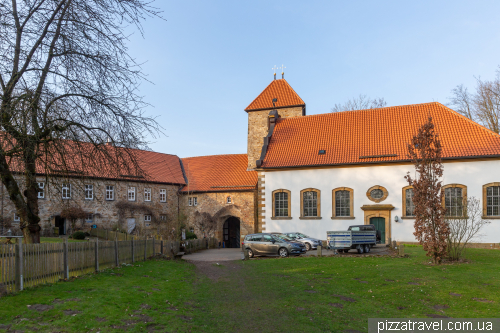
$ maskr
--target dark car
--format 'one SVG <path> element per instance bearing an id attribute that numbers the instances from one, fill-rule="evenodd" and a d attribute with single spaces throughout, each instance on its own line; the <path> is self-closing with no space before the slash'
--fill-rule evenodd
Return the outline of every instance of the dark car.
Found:
<path id="1" fill-rule="evenodd" d="M 252 234 L 245 236 L 242 246 L 248 251 L 249 257 L 253 257 L 255 255 L 278 255 L 282 257 L 286 257 L 290 255 L 299 255 L 306 252 L 305 246 L 299 242 L 295 242 L 283 235 L 266 233 L 259 233 L 257 234 Z"/>

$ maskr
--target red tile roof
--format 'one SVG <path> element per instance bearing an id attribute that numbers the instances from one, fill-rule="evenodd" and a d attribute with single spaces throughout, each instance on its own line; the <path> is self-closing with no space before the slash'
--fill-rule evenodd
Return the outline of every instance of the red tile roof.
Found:
<path id="1" fill-rule="evenodd" d="M 500 136 L 439 103 L 429 103 L 333 113 L 292 118 L 279 119 L 272 135 L 262 167 L 267 168 L 332 165 L 385 162 L 407 160 L 407 145 L 420 127 L 431 115 L 443 147 L 442 158 L 459 158 L 500 155 Z M 326 150 L 325 155 L 319 155 L 318 150 Z M 379 155 L 394 155 L 385 157 Z"/>
<path id="2" fill-rule="evenodd" d="M 275 107 L 278 108 L 294 106 L 305 106 L 304 102 L 288 83 L 285 79 L 279 79 L 277 80 L 273 80 L 261 93 L 257 98 L 256 97 L 244 111 L 252 111 L 264 109 L 268 109 L 273 108 L 272 100 L 277 97 L 277 102 L 275 103 Z"/>
<path id="3" fill-rule="evenodd" d="M 51 146 L 48 158 L 42 153 L 37 161 L 36 170 L 38 174 L 51 174 L 55 176 L 81 176 L 97 178 L 137 181 L 143 181 L 184 185 L 185 183 L 179 157 L 175 155 L 166 154 L 136 149 L 128 149 L 116 147 L 109 145 L 95 145 L 85 142 L 78 142 L 66 140 L 60 140 L 57 147 Z M 23 172 L 24 167 L 18 158 L 7 159 L 12 171 Z M 10 139 L 5 135 L 0 135 L 0 143 L 5 147 L 15 145 L 15 141 Z M 111 164 L 109 160 L 115 160 Z M 137 162 L 136 166 L 133 161 Z"/>
<path id="4" fill-rule="evenodd" d="M 248 159 L 246 154 L 232 154 L 230 155 L 217 155 L 196 157 L 182 158 L 183 167 L 189 184 L 182 189 L 183 192 L 224 192 L 238 190 L 255 190 L 257 183 L 257 172 L 253 171 L 247 171 Z"/>

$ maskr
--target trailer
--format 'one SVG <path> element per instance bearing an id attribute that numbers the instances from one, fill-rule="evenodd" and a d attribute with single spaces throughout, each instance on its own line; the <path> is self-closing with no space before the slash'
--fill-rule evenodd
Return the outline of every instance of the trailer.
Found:
<path id="1" fill-rule="evenodd" d="M 335 250 L 339 252 L 343 252 L 347 253 L 351 249 L 356 249 L 359 254 L 366 253 L 370 252 L 371 247 L 375 246 L 377 241 L 376 234 L 376 230 L 357 231 L 351 230 L 345 231 L 327 231 L 327 245 L 329 249 Z"/>

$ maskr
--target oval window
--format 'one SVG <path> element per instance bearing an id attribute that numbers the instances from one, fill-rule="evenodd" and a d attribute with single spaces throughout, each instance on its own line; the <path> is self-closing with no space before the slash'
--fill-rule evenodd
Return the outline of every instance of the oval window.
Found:
<path id="1" fill-rule="evenodd" d="M 380 199 L 382 198 L 384 194 L 382 190 L 380 189 L 375 189 L 370 192 L 370 196 L 375 199 Z"/>

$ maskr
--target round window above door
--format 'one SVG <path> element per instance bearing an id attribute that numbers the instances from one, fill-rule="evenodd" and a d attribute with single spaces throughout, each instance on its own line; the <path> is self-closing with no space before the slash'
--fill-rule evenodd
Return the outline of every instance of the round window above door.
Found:
<path id="1" fill-rule="evenodd" d="M 388 192 L 386 188 L 382 186 L 377 185 L 370 188 L 369 188 L 366 194 L 369 199 L 377 203 L 384 201 L 388 196 Z"/>

